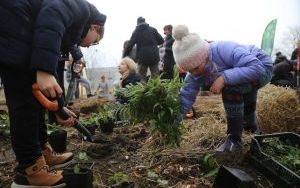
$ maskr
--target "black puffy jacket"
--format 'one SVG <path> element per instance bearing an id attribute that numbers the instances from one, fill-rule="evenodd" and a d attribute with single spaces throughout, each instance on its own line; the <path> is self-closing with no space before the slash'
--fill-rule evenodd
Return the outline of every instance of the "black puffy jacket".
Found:
<path id="1" fill-rule="evenodd" d="M 173 35 L 167 35 L 165 39 L 165 54 L 163 58 L 164 66 L 171 67 L 173 68 L 174 64 L 175 66 L 175 61 L 174 59 L 172 47 L 175 40 L 172 36 Z"/>
<path id="2" fill-rule="evenodd" d="M 150 26 L 146 23 L 144 23 L 137 25 L 136 28 L 132 34 L 132 35 L 123 56 L 129 56 L 130 53 L 134 45 L 136 44 L 136 55 L 137 63 L 147 65 L 155 64 L 159 62 L 159 52 L 158 45 L 161 45 L 164 41 L 162 37 L 155 28 L 154 28 Z"/>
<path id="3" fill-rule="evenodd" d="M 9 66 L 22 69 L 42 70 L 50 73 L 55 74 L 58 58 L 60 57 L 60 53 L 68 51 L 70 47 L 79 43 L 87 24 L 89 24 L 91 19 L 90 15 L 94 15 L 95 11 L 95 8 L 85 0 L 0 0 L 0 7 L 0 65 Z M 96 11 L 100 15 L 102 16 L 105 23 L 106 16 Z"/>
<path id="4" fill-rule="evenodd" d="M 121 87 L 124 88 L 125 88 L 130 85 L 130 84 L 135 85 L 139 82 L 141 81 L 141 77 L 138 74 L 132 73 L 130 74 L 129 74 L 127 78 L 124 79 L 121 83 Z M 128 102 L 128 98 L 124 97 L 121 93 L 117 92 L 116 95 L 116 101 L 117 101 L 122 104 L 126 103 Z"/>
<path id="5" fill-rule="evenodd" d="M 121 87 L 124 88 L 130 84 L 136 85 L 135 84 L 141 81 L 141 77 L 137 74 L 132 74 L 134 73 L 130 74 L 129 74 L 127 78 L 124 79 L 121 83 Z"/>

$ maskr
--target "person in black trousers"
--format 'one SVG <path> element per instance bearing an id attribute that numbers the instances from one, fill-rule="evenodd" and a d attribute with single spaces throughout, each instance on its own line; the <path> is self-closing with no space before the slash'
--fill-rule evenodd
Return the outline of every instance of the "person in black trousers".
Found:
<path id="1" fill-rule="evenodd" d="M 124 49 L 123 57 L 130 56 L 130 54 L 135 44 L 136 46 L 136 59 L 138 66 L 138 72 L 141 76 L 143 82 L 147 82 L 147 71 L 149 67 L 151 74 L 151 78 L 157 77 L 159 74 L 159 70 L 158 66 L 159 60 L 159 52 L 158 45 L 162 45 L 164 41 L 162 37 L 155 28 L 152 27 L 147 24 L 145 18 L 141 17 L 140 16 L 137 20 L 137 25 L 131 36 L 131 37 L 127 45 L 125 51 Z"/>
<path id="2" fill-rule="evenodd" d="M 65 185 L 61 171 L 52 172 L 47 169 L 61 166 L 60 167 L 70 162 L 73 157 L 72 153 L 55 154 L 47 142 L 47 130 L 44 117 L 45 114 L 44 109 L 32 93 L 32 84 L 36 83 L 43 94 L 48 97 L 55 98 L 62 94 L 62 90 L 57 81 L 57 64 L 60 57 L 60 52 L 78 45 L 86 47 L 100 40 L 103 36 L 104 28 L 104 24 L 106 20 L 106 16 L 102 14 L 92 5 L 85 0 L 45 0 L 41 1 L 31 0 L 0 0 L 0 75 L 3 82 L 6 100 L 9 111 L 11 138 L 11 143 L 18 163 L 12 188 L 31 187 L 64 187 Z M 63 125 L 72 125 L 74 122 L 74 113 L 65 109 L 72 117 L 66 120 L 62 120 L 57 116 L 58 122 Z"/>
<path id="3" fill-rule="evenodd" d="M 172 36 L 172 29 L 173 29 L 172 25 L 167 25 L 163 28 L 165 36 L 166 35 L 164 44 L 163 44 L 165 51 L 163 59 L 163 73 L 162 78 L 165 79 L 172 79 L 174 75 L 173 74 L 174 71 L 173 71 L 175 63 L 174 57 L 173 54 L 172 46 L 175 40 Z"/>

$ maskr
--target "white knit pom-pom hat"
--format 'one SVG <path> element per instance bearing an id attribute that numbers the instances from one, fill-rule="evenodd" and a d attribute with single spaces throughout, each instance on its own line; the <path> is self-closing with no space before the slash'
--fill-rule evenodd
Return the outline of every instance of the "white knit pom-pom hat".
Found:
<path id="1" fill-rule="evenodd" d="M 188 27 L 184 25 L 178 25 L 173 28 L 173 36 L 175 39 L 175 41 L 173 45 L 173 52 L 175 61 L 178 66 L 186 71 L 189 71 L 199 66 L 200 64 L 209 62 L 208 61 L 208 56 L 209 46 L 208 42 L 202 39 L 201 39 L 199 35 L 195 33 L 190 33 Z"/>

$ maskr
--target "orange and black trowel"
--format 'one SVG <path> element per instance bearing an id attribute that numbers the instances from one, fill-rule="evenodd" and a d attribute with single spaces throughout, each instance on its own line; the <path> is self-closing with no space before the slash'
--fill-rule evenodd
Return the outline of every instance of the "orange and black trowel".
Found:
<path id="1" fill-rule="evenodd" d="M 70 118 L 70 116 L 64 109 L 64 101 L 62 97 L 60 97 L 53 101 L 51 101 L 43 95 L 39 88 L 37 84 L 36 83 L 32 85 L 32 90 L 33 94 L 36 98 L 41 104 L 43 106 L 47 109 L 56 113 L 61 118 L 65 120 L 69 118 Z M 86 137 L 88 142 L 94 142 L 93 136 L 88 129 L 87 129 L 76 119 L 73 126 L 76 129 Z"/>

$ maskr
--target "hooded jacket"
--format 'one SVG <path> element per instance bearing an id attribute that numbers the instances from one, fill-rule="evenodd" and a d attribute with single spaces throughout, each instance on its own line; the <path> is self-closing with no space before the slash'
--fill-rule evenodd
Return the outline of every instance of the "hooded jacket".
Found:
<path id="1" fill-rule="evenodd" d="M 129 55 L 134 45 L 136 44 L 136 55 L 137 63 L 146 65 L 150 65 L 157 64 L 159 61 L 159 52 L 158 45 L 160 45 L 164 42 L 163 38 L 158 32 L 156 29 L 150 26 L 146 23 L 142 23 L 138 25 L 137 25 L 135 30 L 134 31 L 126 48 L 123 57 L 129 56 Z"/>
<path id="2" fill-rule="evenodd" d="M 40 70 L 55 74 L 58 60 L 62 51 L 64 53 L 69 52 L 69 48 L 79 43 L 80 43 L 82 35 L 87 24 L 90 24 L 97 17 L 104 25 L 106 18 L 106 16 L 98 12 L 93 5 L 84 0 L 0 0 L 0 53 L 1 57 L 0 62 L 0 66 L 7 66 L 22 69 L 27 69 Z"/>

